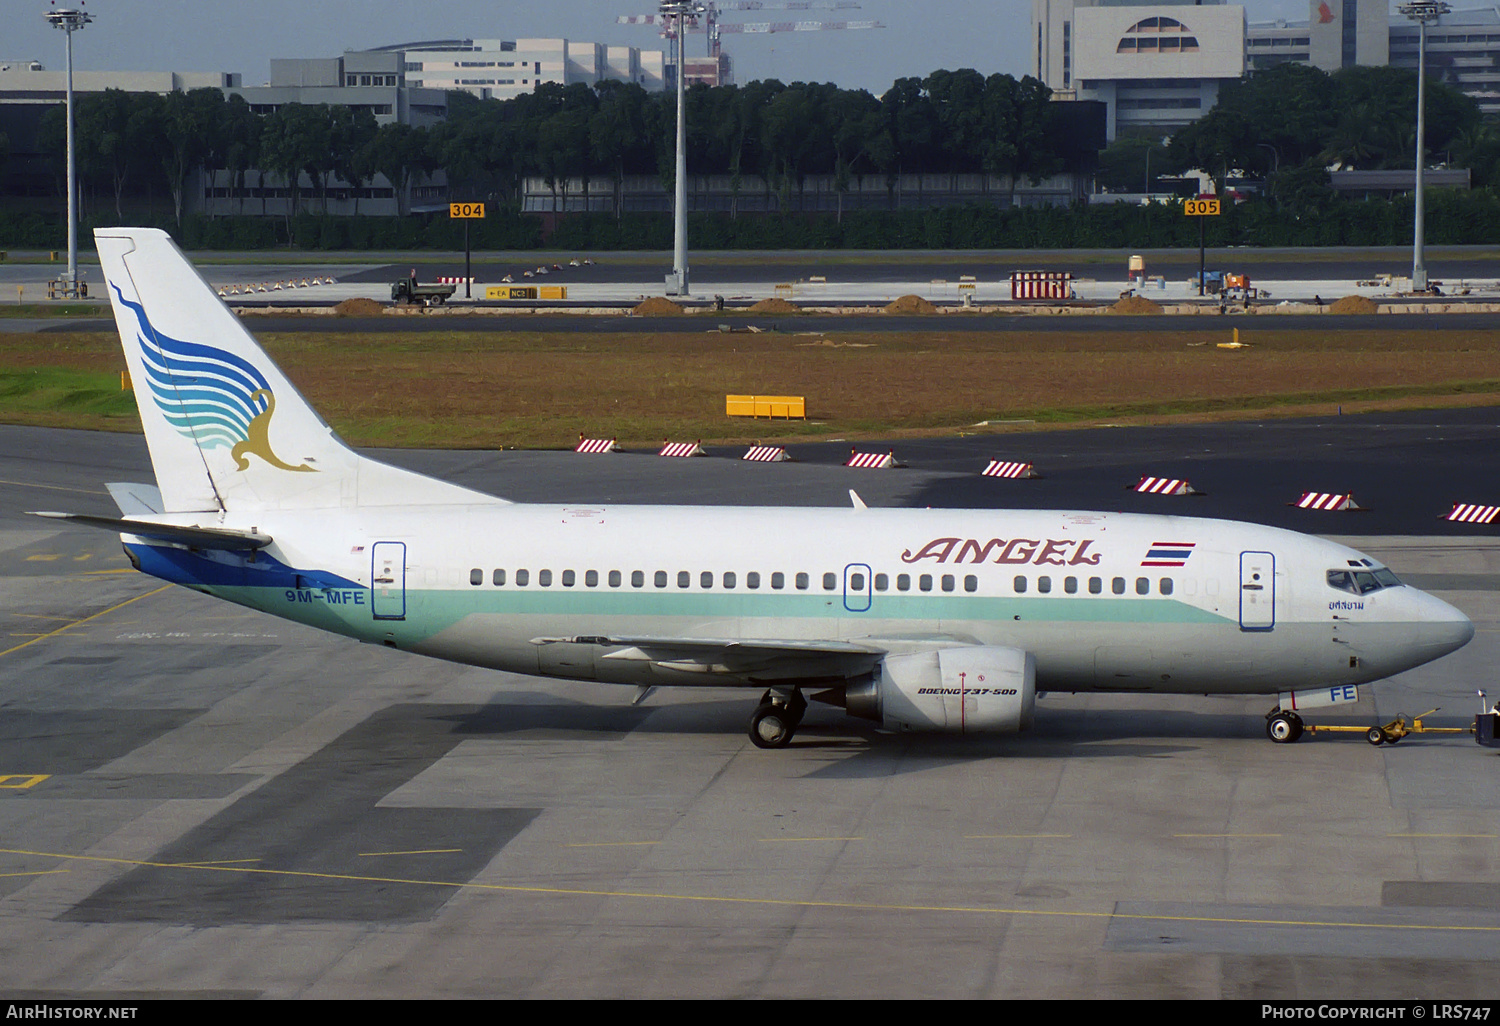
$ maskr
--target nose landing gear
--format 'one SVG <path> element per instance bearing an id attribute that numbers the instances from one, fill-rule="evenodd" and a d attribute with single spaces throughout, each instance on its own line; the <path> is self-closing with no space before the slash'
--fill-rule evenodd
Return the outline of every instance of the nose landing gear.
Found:
<path id="1" fill-rule="evenodd" d="M 1277 708 L 1267 714 L 1266 733 L 1271 741 L 1282 744 L 1293 743 L 1299 740 L 1304 731 L 1304 723 L 1296 712 L 1284 711 Z"/>

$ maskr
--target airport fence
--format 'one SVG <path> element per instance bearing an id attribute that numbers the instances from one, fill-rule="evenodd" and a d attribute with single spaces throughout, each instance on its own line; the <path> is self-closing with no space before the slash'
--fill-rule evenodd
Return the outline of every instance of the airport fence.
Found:
<path id="1" fill-rule="evenodd" d="M 752 215 L 700 214 L 689 218 L 690 245 L 700 250 L 1196 248 L 1199 225 L 1176 205 L 1078 204 L 1070 207 L 1016 208 L 971 207 L 820 214 Z M 463 226 L 442 212 L 400 217 L 299 215 L 293 218 L 245 216 L 187 216 L 180 230 L 167 218 L 135 217 L 134 223 L 168 229 L 186 249 L 261 250 L 458 250 L 463 248 Z M 1414 213 L 1411 198 L 1355 200 L 1333 198 L 1316 210 L 1293 213 L 1257 196 L 1245 202 L 1225 205 L 1223 215 L 1208 220 L 1206 238 L 1208 246 L 1312 247 L 1317 246 L 1409 246 Z M 473 247 L 482 250 L 564 249 L 572 252 L 671 249 L 672 219 L 667 213 L 571 214 L 545 219 L 491 206 L 488 217 L 471 225 Z M 1500 237 L 1500 195 L 1487 188 L 1463 192 L 1432 190 L 1428 199 L 1426 236 L 1429 245 L 1484 244 Z M 0 250 L 33 249 L 56 250 L 66 246 L 62 214 L 0 212 Z M 115 223 L 113 217 L 84 220 L 82 238 L 94 226 Z"/>

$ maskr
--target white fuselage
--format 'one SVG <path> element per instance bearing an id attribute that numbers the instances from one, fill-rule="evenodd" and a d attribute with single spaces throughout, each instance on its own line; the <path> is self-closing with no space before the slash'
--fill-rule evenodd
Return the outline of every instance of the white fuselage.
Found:
<path id="1" fill-rule="evenodd" d="M 894 654 L 957 645 L 1005 646 L 1034 653 L 1038 690 L 1270 693 L 1366 682 L 1427 662 L 1466 643 L 1474 628 L 1461 612 L 1423 592 L 1397 584 L 1360 594 L 1330 586 L 1329 571 L 1373 570 L 1376 564 L 1349 547 L 1293 532 L 1221 520 L 1086 512 L 519 505 L 308 510 L 225 517 L 223 527 L 255 528 L 277 539 L 263 556 L 302 572 L 286 587 L 204 582 L 203 590 L 292 619 L 430 656 L 516 672 L 624 683 L 743 684 L 717 668 L 632 660 L 602 639 L 627 636 L 712 641 L 840 641 Z"/>

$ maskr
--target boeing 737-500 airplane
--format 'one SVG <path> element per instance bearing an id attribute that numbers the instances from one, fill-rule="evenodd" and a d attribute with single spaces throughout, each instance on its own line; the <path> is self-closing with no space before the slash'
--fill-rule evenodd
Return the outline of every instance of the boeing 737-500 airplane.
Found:
<path id="1" fill-rule="evenodd" d="M 110 484 L 123 518 L 44 514 L 119 532 L 134 567 L 165 581 L 373 644 L 503 671 L 649 688 L 665 685 L 754 688 L 764 693 L 749 725 L 750 739 L 764 749 L 789 743 L 812 697 L 899 731 L 1014 732 L 1030 727 L 1038 690 L 1276 695 L 1266 728 L 1273 742 L 1295 742 L 1302 732 L 1301 710 L 1355 701 L 1358 686 L 1428 662 L 1463 646 L 1475 633 L 1469 618 L 1352 548 L 1287 531 L 1231 521 L 1099 512 L 908 509 L 823 509 L 520 505 L 360 457 L 336 437 L 169 239 L 157 229 L 101 229 L 94 232 L 157 480 L 156 485 Z"/>

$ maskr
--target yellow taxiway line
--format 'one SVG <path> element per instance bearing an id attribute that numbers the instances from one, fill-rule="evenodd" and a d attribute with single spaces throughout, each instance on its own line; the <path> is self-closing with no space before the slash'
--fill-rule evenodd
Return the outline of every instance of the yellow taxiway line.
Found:
<path id="1" fill-rule="evenodd" d="M 895 904 L 686 894 L 472 882 L 461 882 L 304 871 L 157 862 L 144 860 L 10 849 L 0 849 L 0 854 L 58 858 L 138 867 L 250 874 L 350 882 L 393 884 L 508 893 L 719 904 L 902 913 L 925 912 L 1109 920 L 1126 920 L 1256 926 L 1474 933 L 1500 933 L 1500 924 L 1478 925 L 1364 922 L 1133 913 L 1114 911 L 1054 910 L 989 906 Z"/>
<path id="2" fill-rule="evenodd" d="M 75 627 L 89 622 L 121 608 L 131 603 L 155 595 L 174 586 L 168 584 L 143 594 L 135 596 L 90 616 L 69 623 L 50 632 L 34 637 L 29 640 L 0 652 L 0 657 L 10 654 L 35 643 L 55 636 Z"/>

